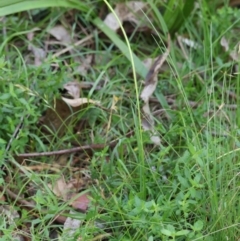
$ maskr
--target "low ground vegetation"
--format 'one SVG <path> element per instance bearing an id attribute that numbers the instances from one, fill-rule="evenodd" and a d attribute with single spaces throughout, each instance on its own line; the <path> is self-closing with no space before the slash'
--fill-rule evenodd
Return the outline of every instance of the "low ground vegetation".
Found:
<path id="1" fill-rule="evenodd" d="M 237 7 L 237 2 L 203 1 L 167 1 L 162 4 L 156 1 L 117 3 L 113 1 L 85 1 L 54 1 L 36 1 L 36 6 L 29 5 L 29 1 L 14 1 L 0 4 L 1 25 L 0 64 L 0 165 L 0 198 L 1 202 L 0 229 L 1 240 L 78 240 L 137 241 L 202 240 L 207 241 L 240 239 L 239 168 L 239 146 L 240 118 L 239 99 L 240 93 L 238 28 L 240 19 L 240 11 Z"/>

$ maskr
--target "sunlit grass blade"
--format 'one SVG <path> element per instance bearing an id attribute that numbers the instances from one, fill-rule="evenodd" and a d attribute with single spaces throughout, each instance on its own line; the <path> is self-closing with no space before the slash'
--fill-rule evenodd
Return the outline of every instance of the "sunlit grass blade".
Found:
<path id="1" fill-rule="evenodd" d="M 41 8 L 54 7 L 60 7 L 73 8 L 77 9 L 81 11 L 87 11 L 88 8 L 86 4 L 80 2 L 63 0 L 54 0 L 48 1 L 50 0 L 44 0 L 34 1 L 34 5 L 32 1 L 17 1 L 11 0 L 13 1 L 5 1 L 0 3 L 0 16 L 3 16 L 24 11 Z"/>
<path id="2" fill-rule="evenodd" d="M 121 50 L 122 54 L 126 56 L 127 60 L 128 58 L 130 62 L 131 60 L 129 50 L 127 45 L 120 39 L 118 35 L 109 28 L 101 19 L 97 18 L 96 17 L 93 21 L 93 22 L 97 28 L 98 28 L 107 35 L 110 40 Z M 142 78 L 146 78 L 145 77 L 147 73 L 147 70 L 140 59 L 133 53 L 132 53 L 136 71 Z"/>

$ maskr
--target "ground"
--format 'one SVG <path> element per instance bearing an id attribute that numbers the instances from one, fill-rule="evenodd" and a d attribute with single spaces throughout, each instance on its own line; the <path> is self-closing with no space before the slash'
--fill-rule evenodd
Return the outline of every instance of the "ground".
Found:
<path id="1" fill-rule="evenodd" d="M 35 6 L 27 1 L 0 2 L 1 29 L 0 62 L 0 122 L 0 160 L 1 164 L 0 189 L 0 232 L 1 240 L 80 240 L 135 241 L 202 240 L 206 241 L 225 240 L 240 240 L 239 169 L 239 140 L 240 120 L 239 97 L 240 92 L 238 27 L 240 16 L 239 1 L 161 1 L 126 2 L 106 1 L 36 1 Z"/>

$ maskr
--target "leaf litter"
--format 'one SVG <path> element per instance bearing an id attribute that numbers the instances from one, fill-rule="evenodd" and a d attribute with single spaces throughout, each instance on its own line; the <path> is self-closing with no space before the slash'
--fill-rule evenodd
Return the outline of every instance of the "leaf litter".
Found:
<path id="1" fill-rule="evenodd" d="M 91 104 L 100 107 L 101 103 L 99 100 L 95 100 L 83 97 L 82 94 L 82 89 L 101 90 L 102 86 L 86 81 L 78 81 L 74 80 L 63 84 L 63 89 L 67 92 L 68 96 L 62 95 L 60 99 L 56 99 L 52 105 L 39 120 L 39 127 L 47 133 L 51 133 L 60 138 L 66 133 L 67 129 L 74 120 L 74 115 L 87 105 Z M 43 163 L 42 165 L 29 166 L 25 166 L 25 171 L 38 172 L 46 172 L 47 170 L 60 176 L 54 183 L 48 184 L 48 188 L 53 192 L 56 197 L 69 204 L 76 211 L 85 213 L 91 204 L 90 199 L 91 194 L 88 188 L 89 183 L 92 183 L 91 177 L 85 178 L 80 175 L 76 178 L 72 177 L 70 180 L 66 181 L 65 177 L 59 165 L 52 164 L 50 167 Z M 104 53 L 100 56 L 93 56 L 93 54 L 89 54 L 82 58 L 75 56 L 75 49 L 85 43 L 89 43 L 92 38 L 91 34 L 82 40 L 77 40 L 76 36 L 72 36 L 66 28 L 61 25 L 57 25 L 47 30 L 49 35 L 56 39 L 55 43 L 60 42 L 66 48 L 55 51 L 52 56 L 56 58 L 63 54 L 70 53 L 73 57 L 74 62 L 80 63 L 74 72 L 85 77 L 94 62 L 101 65 L 107 64 L 110 60 L 111 55 Z M 146 8 L 146 3 L 138 2 L 116 4 L 116 11 L 121 22 L 128 21 L 138 26 L 143 26 L 145 16 L 143 12 Z M 28 49 L 32 52 L 34 59 L 34 65 L 39 66 L 48 58 L 47 53 L 52 51 L 48 48 L 50 41 L 43 41 L 44 49 L 34 45 L 34 31 L 38 31 L 41 29 L 35 29 L 27 35 L 29 42 Z M 76 230 L 83 223 L 78 220 L 71 218 L 65 218 L 59 214 L 55 219 L 59 222 L 64 224 L 64 231 L 68 230 L 68 236 L 73 236 Z M 118 140 L 113 140 L 108 143 L 94 144 L 86 146 L 86 150 L 96 150 L 108 147 L 113 148 L 117 145 Z M 117 104 L 120 98 L 114 95 L 110 110 L 110 117 L 106 127 L 106 132 L 110 131 L 112 114 L 117 111 Z M 19 203 L 28 205 L 33 210 L 35 209 L 34 205 L 24 200 L 16 199 Z M 105 23 L 112 29 L 112 24 L 109 25 L 109 20 L 115 21 L 111 14 L 106 17 Z M 109 233 L 96 235 L 95 240 L 106 238 L 111 234 Z M 145 96 L 150 95 L 145 98 L 146 105 L 151 94 L 147 93 L 145 89 Z M 19 194 L 13 194 L 9 189 L 8 192 L 13 199 Z M 68 156 L 64 156 L 63 162 L 68 162 Z M 157 67 L 153 69 L 153 75 L 156 75 Z M 52 155 L 63 155 L 57 151 Z M 38 152 L 34 157 L 37 158 L 41 156 Z M 115 24 L 114 31 L 120 27 Z M 35 193 L 33 192 L 30 197 L 34 198 Z M 43 208 L 41 216 L 46 212 Z M 126 136 L 132 135 L 132 130 Z M 150 112 L 144 112 L 150 116 Z M 96 223 L 96 226 L 104 226 Z M 34 187 L 34 183 L 30 183 Z M 150 80 L 150 75 L 147 76 Z M 108 80 L 105 84 L 111 80 Z M 69 152 L 64 152 L 65 154 Z"/>
<path id="2" fill-rule="evenodd" d="M 91 87 L 91 83 L 84 84 L 80 82 L 76 81 L 70 81 L 63 85 L 63 89 L 64 89 L 68 92 L 69 98 L 63 97 L 62 95 L 61 99 L 56 99 L 53 107 L 47 108 L 45 115 L 42 116 L 39 121 L 40 127 L 44 131 L 48 133 L 52 131 L 56 132 L 59 137 L 64 135 L 67 132 L 69 124 L 77 121 L 77 113 L 78 113 L 85 108 L 90 104 L 93 104 L 100 107 L 100 101 L 94 100 L 84 97 L 79 99 L 82 87 L 87 88 Z M 83 124 L 80 119 L 77 125 Z M 80 128 L 75 127 L 78 129 Z"/>
<path id="3" fill-rule="evenodd" d="M 145 15 L 143 13 L 146 8 L 147 4 L 143 2 L 137 1 L 129 1 L 131 2 L 121 3 L 117 3 L 115 8 L 114 9 L 114 13 L 109 13 L 104 20 L 104 22 L 108 27 L 114 31 L 117 31 L 125 20 L 133 23 L 137 25 L 149 22 L 145 19 Z"/>
<path id="4" fill-rule="evenodd" d="M 57 25 L 52 28 L 47 30 L 49 34 L 50 34 L 56 38 L 56 39 L 62 43 L 66 44 L 67 45 L 72 43 L 72 39 L 71 36 L 67 30 L 61 25 Z"/>
<path id="5" fill-rule="evenodd" d="M 81 110 L 84 105 L 92 104 L 100 107 L 101 101 L 86 98 L 81 95 L 83 89 L 91 89 L 100 90 L 102 86 L 96 86 L 94 82 L 80 81 L 70 81 L 62 85 L 67 92 L 69 98 L 62 96 L 53 103 L 53 108 L 49 108 L 41 119 L 40 124 L 55 133 L 57 133 L 58 138 L 63 136 L 71 122 L 69 117 Z M 91 178 L 85 180 L 81 175 L 77 178 L 73 177 L 65 179 L 65 175 L 61 173 L 61 167 L 48 168 L 50 172 L 61 174 L 59 178 L 54 183 L 48 184 L 49 189 L 60 199 L 67 203 L 76 210 L 83 213 L 87 211 L 91 205 L 91 194 L 88 189 L 88 185 L 84 185 L 92 181 Z M 144 130 L 150 132 L 152 144 L 158 145 L 162 142 L 155 129 L 154 114 L 150 107 L 149 103 L 158 84 L 158 74 L 161 70 L 170 52 L 170 36 L 167 42 L 167 47 L 165 53 L 158 57 L 153 59 L 149 58 L 142 62 L 149 70 L 145 80 L 144 87 L 140 96 L 144 103 L 142 110 L 142 126 Z M 57 58 L 61 55 L 69 53 L 72 55 L 75 62 L 80 63 L 77 67 L 75 72 L 82 76 L 86 76 L 94 61 L 102 63 L 92 54 L 81 57 L 74 57 L 76 48 L 93 41 L 93 33 L 83 39 L 79 39 L 71 35 L 66 28 L 61 25 L 58 25 L 46 31 L 65 47 L 64 49 L 59 49 L 53 52 L 53 58 Z M 103 22 L 112 30 L 117 31 L 120 27 L 119 20 L 121 24 L 126 21 L 133 23 L 138 27 L 143 25 L 148 22 L 144 13 L 148 4 L 141 2 L 129 2 L 127 3 L 117 3 L 114 10 L 119 19 L 117 20 L 113 13 L 109 13 Z M 33 44 L 34 36 L 33 32 L 28 34 L 29 45 L 28 49 L 32 52 L 34 59 L 34 65 L 39 66 L 46 60 L 49 49 L 47 49 L 48 44 L 45 40 L 45 49 L 37 47 Z M 60 215 L 58 221 L 64 224 L 64 230 L 68 232 L 68 236 L 73 236 L 75 232 L 84 222 L 71 218 L 64 219 Z M 64 153 L 70 154 L 74 152 L 103 149 L 107 147 L 114 147 L 119 143 L 115 140 L 109 143 L 87 145 L 82 148 L 78 146 L 74 149 Z M 113 111 L 117 111 L 117 104 L 119 100 L 118 96 L 113 95 L 112 105 L 110 109 L 111 116 Z M 43 163 L 42 168 L 39 166 L 28 168 L 28 170 L 41 172 L 47 169 Z M 181 41 L 193 48 L 199 48 L 194 42 L 182 40 Z M 26 153 L 30 155 L 26 157 L 39 157 L 41 153 L 35 153 L 31 156 L 31 153 Z M 107 131 L 109 131 L 111 126 L 111 117 L 107 125 Z M 105 233 L 100 238 L 108 237 L 111 233 Z M 63 153 L 56 151 L 50 155 L 58 155 Z M 69 155 L 64 158 L 65 163 L 69 161 Z M 18 199 L 20 203 L 30 205 L 31 203 L 24 202 Z M 12 198 L 16 197 L 13 193 Z M 83 50 L 79 51 L 81 55 Z M 87 157 L 91 160 L 91 156 Z M 44 211 L 41 215 L 45 215 Z M 80 236 L 78 240 L 82 240 Z M 74 213 L 71 210 L 70 214 Z"/>
<path id="6" fill-rule="evenodd" d="M 60 42 L 66 45 L 67 45 L 67 51 L 74 56 L 73 58 L 75 63 L 81 63 L 76 67 L 75 71 L 83 76 L 85 76 L 90 68 L 91 68 L 91 64 L 93 59 L 93 55 L 91 54 L 86 55 L 84 58 L 77 56 L 76 55 L 74 50 L 79 44 L 80 43 L 74 44 L 75 41 L 72 38 L 69 32 L 61 25 L 58 25 L 48 30 L 48 33 L 52 35 L 54 37 Z M 54 56 L 59 56 L 59 54 L 55 53 Z M 74 46 L 72 49 L 71 46 Z M 91 34 L 89 37 L 91 38 Z M 81 39 L 80 42 L 82 41 Z"/>
<path id="7" fill-rule="evenodd" d="M 89 206 L 90 200 L 88 197 L 89 195 L 89 191 L 82 193 L 79 194 L 76 190 L 80 190 L 84 186 L 85 189 L 84 183 L 80 181 L 72 179 L 72 180 L 67 183 L 66 182 L 64 177 L 62 176 L 56 181 L 54 185 L 50 184 L 48 184 L 48 186 L 56 196 L 69 203 L 73 208 L 82 212 L 86 212 Z"/>
<path id="8" fill-rule="evenodd" d="M 229 42 L 225 36 L 223 36 L 220 41 L 221 46 L 223 47 L 225 52 L 229 52 L 230 59 L 231 58 L 234 61 L 239 61 L 240 58 L 239 43 L 236 44 L 233 50 L 229 51 L 231 52 L 228 51 L 230 50 L 229 43 Z"/>
<path id="9" fill-rule="evenodd" d="M 73 99 L 69 99 L 69 98 L 62 97 L 62 100 L 67 104 L 73 107 L 77 107 L 82 105 L 92 103 L 90 104 L 100 105 L 100 101 L 96 101 L 91 99 L 85 98 L 78 98 L 80 97 L 81 85 L 80 83 L 76 81 L 72 81 L 67 83 L 63 86 L 65 90 L 67 90 L 69 95 L 73 97 Z"/>
<path id="10" fill-rule="evenodd" d="M 161 55 L 155 59 L 149 70 L 145 79 L 144 87 L 142 91 L 140 96 L 143 101 L 144 101 L 144 105 L 142 108 L 143 115 L 142 122 L 142 126 L 145 131 L 149 131 L 151 132 L 151 136 L 150 138 L 152 142 L 156 145 L 160 145 L 161 143 L 160 137 L 156 134 L 154 126 L 154 118 L 150 109 L 149 102 L 150 98 L 154 92 L 157 86 L 158 80 L 158 73 L 163 64 L 166 60 L 170 52 L 170 36 L 169 34 L 166 52 Z M 144 62 L 145 65 L 147 68 L 151 61 L 148 61 L 150 60 Z"/>
<path id="11" fill-rule="evenodd" d="M 36 66 L 40 66 L 43 62 L 45 59 L 47 55 L 46 51 L 42 48 L 40 48 L 38 47 L 33 44 L 34 34 L 35 30 L 36 31 L 40 29 L 36 28 L 35 29 L 27 34 L 27 37 L 29 41 L 28 48 L 28 50 L 32 52 L 34 57 L 34 65 Z"/>

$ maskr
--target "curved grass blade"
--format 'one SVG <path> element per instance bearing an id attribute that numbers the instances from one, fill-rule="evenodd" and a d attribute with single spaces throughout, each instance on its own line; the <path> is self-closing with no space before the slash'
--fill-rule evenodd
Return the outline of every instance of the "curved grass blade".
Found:
<path id="1" fill-rule="evenodd" d="M 97 18 L 96 17 L 93 21 L 93 22 L 97 28 L 98 28 L 105 34 L 106 34 L 109 39 L 121 50 L 122 54 L 123 54 L 131 61 L 129 50 L 127 45 L 120 39 L 118 35 L 107 26 L 101 19 Z M 145 67 L 140 59 L 133 53 L 132 52 L 134 62 L 135 64 L 136 72 L 143 78 L 145 78 L 147 74 L 148 70 Z"/>
<path id="2" fill-rule="evenodd" d="M 34 1 L 25 0 L 27 1 L 11 0 L 9 4 L 9 1 L 5 1 L 0 3 L 0 16 L 3 16 L 24 11 L 40 8 L 55 7 L 60 7 L 73 8 L 86 12 L 88 9 L 87 4 L 81 3 L 80 1 L 76 1 L 72 0 L 73 1 L 67 0 L 50 0 L 52 1 L 46 0 L 42 0 Z"/>
<path id="3" fill-rule="evenodd" d="M 172 36 L 174 36 L 175 32 L 177 32 L 184 23 L 185 21 L 190 15 L 194 7 L 194 0 L 187 0 L 181 3 L 178 2 L 176 7 L 176 2 L 175 0 L 171 0 L 166 7 L 166 10 L 164 14 L 164 19 L 168 27 L 169 31 Z"/>
<path id="4" fill-rule="evenodd" d="M 183 9 L 179 9 L 177 16 L 177 17 L 174 22 L 170 29 L 170 33 L 173 34 L 179 30 L 182 25 L 183 25 L 186 20 L 190 15 L 194 7 L 194 0 L 186 0 Z"/>

